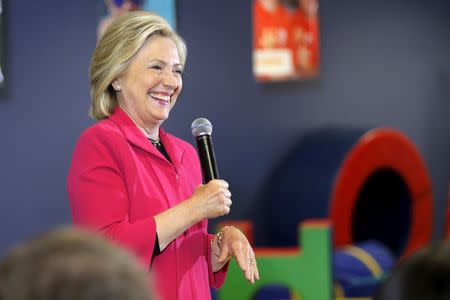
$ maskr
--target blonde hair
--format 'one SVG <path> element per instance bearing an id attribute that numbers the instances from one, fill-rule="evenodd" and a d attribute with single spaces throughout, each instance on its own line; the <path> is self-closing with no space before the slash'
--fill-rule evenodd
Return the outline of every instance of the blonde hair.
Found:
<path id="1" fill-rule="evenodd" d="M 116 19 L 110 24 L 95 48 L 90 67 L 90 91 L 91 99 L 90 116 L 97 120 L 105 119 L 112 114 L 118 105 L 118 100 L 115 91 L 110 84 L 125 71 L 129 66 L 133 58 L 150 36 L 155 35 L 171 38 L 177 47 L 181 62 L 184 67 L 186 61 L 187 51 L 186 46 L 183 40 L 171 27 L 164 19 L 156 14 L 145 11 L 137 11 L 124 14 Z"/>

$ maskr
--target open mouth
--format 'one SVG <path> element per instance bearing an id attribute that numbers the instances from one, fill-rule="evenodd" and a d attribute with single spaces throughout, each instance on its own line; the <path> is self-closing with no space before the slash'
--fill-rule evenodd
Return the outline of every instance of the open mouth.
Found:
<path id="1" fill-rule="evenodd" d="M 160 104 L 162 105 L 166 105 L 170 103 L 170 101 L 171 97 L 168 95 L 160 93 L 149 93 L 149 96 L 153 98 L 155 100 Z"/>

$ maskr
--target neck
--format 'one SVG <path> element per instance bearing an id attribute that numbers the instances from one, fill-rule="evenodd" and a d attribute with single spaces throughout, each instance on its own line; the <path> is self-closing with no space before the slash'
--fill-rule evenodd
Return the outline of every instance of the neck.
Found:
<path id="1" fill-rule="evenodd" d="M 128 113 L 126 109 L 122 106 L 122 110 L 128 115 L 133 122 L 141 131 L 147 138 L 154 140 L 158 140 L 159 138 L 159 126 L 149 127 L 144 126 L 140 124 Z"/>
<path id="2" fill-rule="evenodd" d="M 154 129 L 156 130 L 141 127 L 138 125 L 137 125 L 139 129 L 143 132 L 146 137 L 152 140 L 158 140 L 159 138 L 159 128 Z"/>

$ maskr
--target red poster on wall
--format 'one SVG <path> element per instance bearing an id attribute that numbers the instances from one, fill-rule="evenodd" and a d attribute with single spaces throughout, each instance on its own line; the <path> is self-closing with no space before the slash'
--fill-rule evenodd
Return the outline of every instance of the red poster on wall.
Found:
<path id="1" fill-rule="evenodd" d="M 253 73 L 258 81 L 278 81 L 311 78 L 316 78 L 319 73 L 319 33 L 318 0 L 253 0 Z"/>

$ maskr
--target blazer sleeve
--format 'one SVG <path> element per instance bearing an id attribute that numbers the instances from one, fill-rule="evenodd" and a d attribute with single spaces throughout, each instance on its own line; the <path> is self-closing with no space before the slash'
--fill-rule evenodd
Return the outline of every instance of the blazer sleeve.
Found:
<path id="1" fill-rule="evenodd" d="M 223 284 L 226 278 L 226 276 L 229 264 L 229 260 L 219 271 L 213 273 L 211 258 L 211 249 L 210 245 L 211 241 L 214 237 L 215 236 L 211 234 L 207 234 L 205 249 L 208 265 L 208 270 L 210 287 L 215 288 L 220 288 Z"/>
<path id="2" fill-rule="evenodd" d="M 124 179 L 115 157 L 119 155 L 108 143 L 91 134 L 83 134 L 76 145 L 68 177 L 68 191 L 73 220 L 75 224 L 102 232 L 108 237 L 134 252 L 145 265 L 149 267 L 152 259 L 152 255 L 156 237 L 156 225 L 153 217 L 130 223 L 128 216 L 129 202 Z"/>

